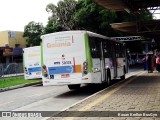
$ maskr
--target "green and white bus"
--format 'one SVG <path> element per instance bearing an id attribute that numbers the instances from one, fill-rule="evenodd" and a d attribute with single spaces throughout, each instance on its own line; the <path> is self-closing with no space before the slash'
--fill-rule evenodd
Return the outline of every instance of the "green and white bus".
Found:
<path id="1" fill-rule="evenodd" d="M 110 81 L 115 78 L 120 77 L 121 79 L 125 79 L 125 75 L 127 72 L 127 66 L 126 53 L 125 44 L 121 42 L 113 40 L 111 38 L 87 31 L 82 31 L 76 30 L 78 31 L 67 31 L 59 32 L 43 35 L 41 36 L 42 42 L 41 48 L 42 64 L 42 78 L 44 86 L 53 85 L 68 85 L 69 89 L 75 89 L 79 88 L 81 84 L 92 83 L 105 83 L 110 84 Z"/>
<path id="2" fill-rule="evenodd" d="M 41 52 L 40 48 L 42 47 L 39 46 L 35 46 L 33 47 L 24 48 L 23 51 L 23 59 L 24 73 L 24 77 L 25 79 L 29 79 L 42 78 L 42 74 L 41 63 Z"/>

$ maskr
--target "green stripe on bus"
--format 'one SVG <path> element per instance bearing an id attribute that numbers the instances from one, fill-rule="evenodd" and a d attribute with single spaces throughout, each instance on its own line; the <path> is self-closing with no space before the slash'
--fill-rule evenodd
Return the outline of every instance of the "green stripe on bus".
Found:
<path id="1" fill-rule="evenodd" d="M 25 55 L 24 51 L 25 52 L 23 48 L 23 70 L 24 72 L 25 62 L 25 56 L 24 53 Z"/>
<path id="2" fill-rule="evenodd" d="M 84 34 L 85 48 L 86 54 L 86 58 L 88 62 L 88 68 L 89 72 L 93 72 L 92 71 L 93 64 L 90 50 L 89 41 L 87 33 Z"/>
<path id="3" fill-rule="evenodd" d="M 43 64 L 43 53 L 42 55 L 43 51 L 42 41 L 40 44 L 41 51 L 40 49 L 41 53 L 40 52 L 41 57 L 41 67 Z"/>

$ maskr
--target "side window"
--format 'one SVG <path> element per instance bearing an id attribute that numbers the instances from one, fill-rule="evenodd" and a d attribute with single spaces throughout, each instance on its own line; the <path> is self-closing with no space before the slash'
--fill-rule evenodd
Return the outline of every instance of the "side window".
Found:
<path id="1" fill-rule="evenodd" d="M 111 46 L 109 42 L 103 42 L 104 57 L 106 58 L 110 58 L 111 56 Z"/>
<path id="2" fill-rule="evenodd" d="M 119 57 L 122 58 L 123 56 L 123 48 L 122 44 L 119 44 Z"/>
<path id="3" fill-rule="evenodd" d="M 15 44 L 15 48 L 20 48 L 20 44 Z"/>
<path id="4" fill-rule="evenodd" d="M 115 42 L 110 42 L 110 46 L 111 50 L 110 48 L 111 58 L 113 58 L 115 57 Z"/>
<path id="5" fill-rule="evenodd" d="M 123 44 L 119 44 L 119 57 L 121 58 L 125 56 L 125 46 Z"/>
<path id="6" fill-rule="evenodd" d="M 119 58 L 120 57 L 119 50 L 120 50 L 119 47 L 120 44 L 118 43 L 116 43 L 115 46 L 116 58 Z"/>
<path id="7" fill-rule="evenodd" d="M 124 45 L 120 43 L 116 43 L 115 46 L 116 58 L 120 58 L 125 57 L 125 46 Z"/>
<path id="8" fill-rule="evenodd" d="M 89 43 L 91 52 L 92 58 L 100 58 L 100 41 L 97 40 L 96 37 L 89 37 Z"/>
<path id="9" fill-rule="evenodd" d="M 123 44 L 121 44 L 121 52 L 122 56 L 120 57 L 125 57 L 125 45 Z"/>

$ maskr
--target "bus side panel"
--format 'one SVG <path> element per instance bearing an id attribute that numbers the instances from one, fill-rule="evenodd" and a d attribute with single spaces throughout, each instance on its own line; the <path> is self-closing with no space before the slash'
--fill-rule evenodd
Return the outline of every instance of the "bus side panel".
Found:
<path id="1" fill-rule="evenodd" d="M 123 76 L 124 75 L 124 71 L 125 61 L 124 63 L 125 59 L 126 58 L 117 58 L 117 77 Z"/>
<path id="2" fill-rule="evenodd" d="M 82 78 L 82 71 L 83 63 L 86 59 L 85 54 L 84 35 L 83 33 L 73 33 L 75 32 L 68 34 L 67 33 L 61 34 L 54 34 L 56 35 L 49 36 L 42 38 L 42 42 L 43 52 L 42 50 L 43 58 L 43 66 L 47 67 L 46 68 L 47 73 L 45 76 L 43 72 L 43 74 L 42 81 L 43 79 L 43 84 L 44 86 L 53 85 L 60 85 L 77 84 L 81 84 Z"/>
<path id="3" fill-rule="evenodd" d="M 102 83 L 101 78 L 101 63 L 99 58 L 95 58 L 91 59 L 93 60 L 93 70 L 94 68 L 93 77 L 93 83 Z"/>
<path id="4" fill-rule="evenodd" d="M 24 60 L 24 75 L 25 79 L 30 79 L 41 78 L 42 76 L 41 67 L 40 52 L 40 48 L 41 47 L 37 46 L 36 47 L 24 48 L 24 52 L 23 54 L 24 58 L 23 62 Z"/>

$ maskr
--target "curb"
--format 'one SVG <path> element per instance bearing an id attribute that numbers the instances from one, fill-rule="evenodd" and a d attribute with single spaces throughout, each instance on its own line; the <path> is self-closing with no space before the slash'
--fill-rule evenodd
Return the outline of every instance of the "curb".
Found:
<path id="1" fill-rule="evenodd" d="M 26 87 L 39 84 L 42 84 L 42 81 L 38 82 L 30 83 L 26 84 L 18 85 L 10 87 L 4 88 L 0 88 L 0 92 L 3 92 L 15 89 Z"/>

